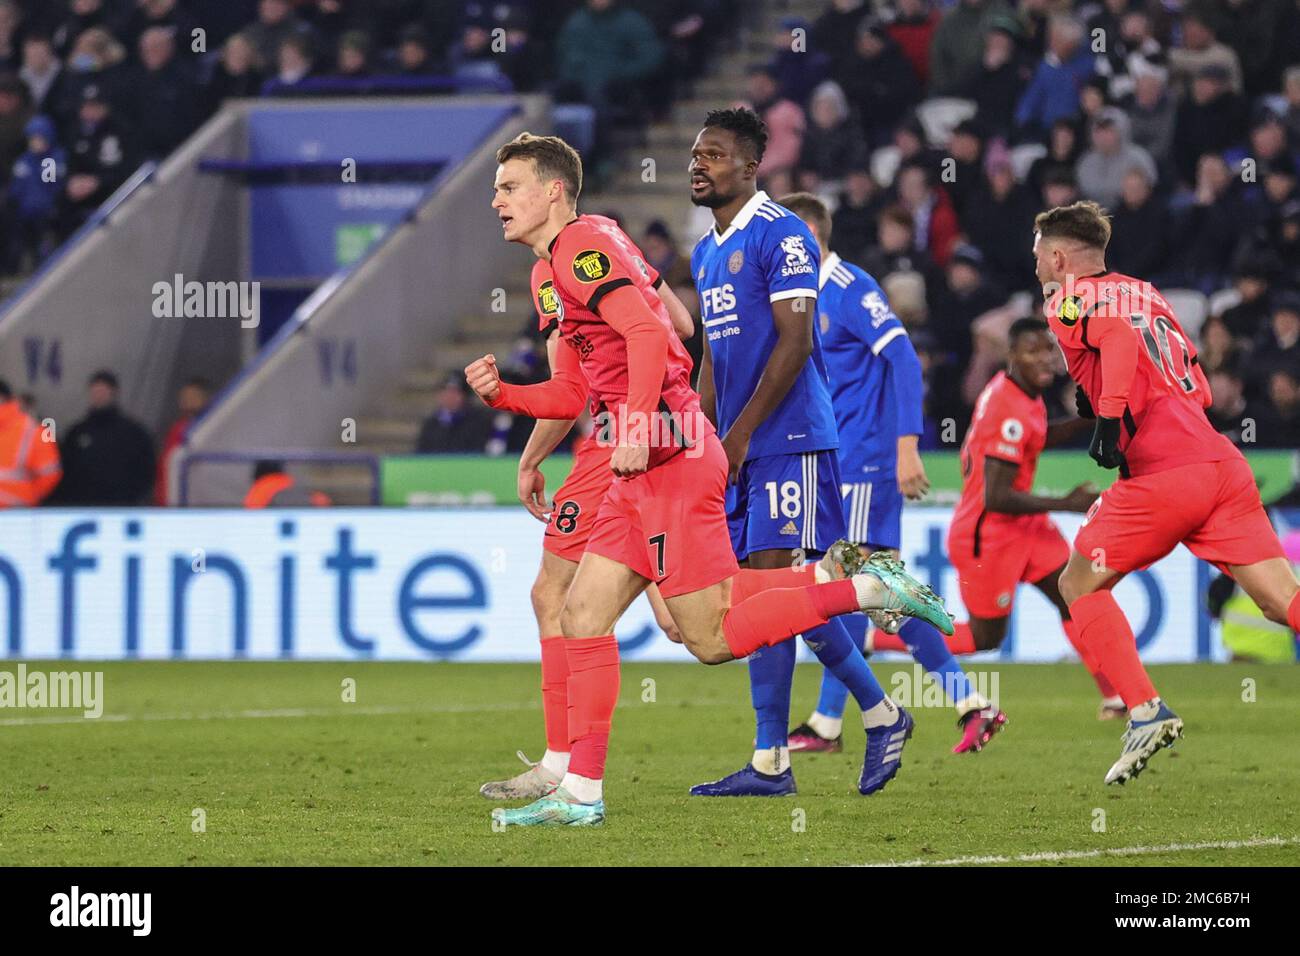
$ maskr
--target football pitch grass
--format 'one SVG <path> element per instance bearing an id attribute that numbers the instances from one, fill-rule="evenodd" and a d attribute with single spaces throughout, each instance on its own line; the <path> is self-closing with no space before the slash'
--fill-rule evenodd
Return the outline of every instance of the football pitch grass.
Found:
<path id="1" fill-rule="evenodd" d="M 845 753 L 794 756 L 799 794 L 778 800 L 689 798 L 688 787 L 739 768 L 751 754 L 752 726 L 746 667 L 625 663 L 606 783 L 607 823 L 597 829 L 492 829 L 491 804 L 476 793 L 481 783 L 521 771 L 516 749 L 538 758 L 543 747 L 538 666 L 380 663 L 26 662 L 28 670 L 103 670 L 105 714 L 95 721 L 71 711 L 0 708 L 5 772 L 0 777 L 0 865 L 758 865 L 846 865 L 891 862 L 1035 862 L 1047 865 L 1294 865 L 1300 862 L 1300 748 L 1296 742 L 1300 669 L 1286 666 L 1184 665 L 1152 667 L 1154 680 L 1187 723 L 1187 739 L 1156 756 L 1142 777 L 1123 788 L 1102 786 L 1102 776 L 1120 751 L 1121 723 L 1095 721 L 1096 693 L 1079 665 L 983 665 L 996 674 L 1010 726 L 981 755 L 953 756 L 954 715 L 947 707 L 913 707 L 917 726 L 898 777 L 881 793 L 866 799 L 855 792 L 863 739 L 853 703 L 846 715 Z M 796 724 L 815 703 L 820 668 L 799 665 L 792 712 Z M 911 684 L 911 665 L 874 664 L 887 690 L 900 669 Z M 355 702 L 343 701 L 348 679 L 355 682 Z"/>

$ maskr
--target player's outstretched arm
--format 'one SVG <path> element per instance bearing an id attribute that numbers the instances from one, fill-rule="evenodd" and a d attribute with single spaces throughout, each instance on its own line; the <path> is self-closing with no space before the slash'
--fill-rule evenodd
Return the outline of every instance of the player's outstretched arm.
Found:
<path id="1" fill-rule="evenodd" d="M 674 330 L 680 339 L 684 341 L 690 339 L 694 334 L 695 329 L 693 317 L 685 305 L 666 282 L 661 282 L 656 290 L 667 311 Z"/>
<path id="2" fill-rule="evenodd" d="M 754 391 L 723 440 L 729 463 L 729 481 L 733 481 L 745 459 L 752 436 L 784 399 L 800 374 L 812 352 L 813 344 L 812 323 L 816 299 L 809 296 L 777 300 L 770 305 L 778 337 Z"/>
<path id="3" fill-rule="evenodd" d="M 493 354 L 487 355 L 468 366 L 465 371 L 467 383 L 488 406 L 539 419 L 559 419 L 571 421 L 581 413 L 589 393 L 589 387 L 576 354 L 572 349 L 561 348 L 556 350 L 557 367 L 549 381 L 539 384 L 522 386 L 509 384 L 501 380 Z"/>
<path id="4" fill-rule="evenodd" d="M 1089 483 L 1080 484 L 1063 497 L 1040 496 L 1013 488 L 1013 481 L 1019 469 L 1018 464 L 986 455 L 984 463 L 984 504 L 987 511 L 1004 514 L 1017 515 L 1062 511 L 1086 512 L 1098 495 L 1097 489 Z"/>

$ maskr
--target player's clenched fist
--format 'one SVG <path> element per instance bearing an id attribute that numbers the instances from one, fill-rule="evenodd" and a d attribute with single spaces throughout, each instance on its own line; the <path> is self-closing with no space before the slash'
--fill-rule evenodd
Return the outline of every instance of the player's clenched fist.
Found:
<path id="1" fill-rule="evenodd" d="M 466 367 L 465 372 L 467 383 L 471 388 L 484 402 L 489 404 L 497 399 L 500 393 L 500 377 L 496 367 L 494 355 L 488 354 Z"/>
<path id="2" fill-rule="evenodd" d="M 644 445 L 619 445 L 611 457 L 610 466 L 616 476 L 627 477 L 645 472 L 648 466 L 649 448 Z"/>

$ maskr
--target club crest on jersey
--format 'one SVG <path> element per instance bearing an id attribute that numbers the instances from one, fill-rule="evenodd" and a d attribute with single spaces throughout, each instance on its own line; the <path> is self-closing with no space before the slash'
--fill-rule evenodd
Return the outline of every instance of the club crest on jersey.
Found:
<path id="1" fill-rule="evenodd" d="M 819 315 L 819 323 L 822 334 L 828 334 L 830 327 L 830 320 L 827 313 L 821 312 Z"/>
<path id="2" fill-rule="evenodd" d="M 782 276 L 790 276 L 802 274 L 811 274 L 813 270 L 810 258 L 805 248 L 803 237 L 799 235 L 791 235 L 781 239 L 781 247 L 785 255 L 785 264 L 782 270 Z"/>
<path id="3" fill-rule="evenodd" d="M 586 250 L 576 255 L 573 261 L 572 267 L 575 278 L 580 282 L 589 283 L 601 280 L 609 275 L 612 267 L 609 257 L 604 253 L 598 250 Z"/>
<path id="4" fill-rule="evenodd" d="M 1082 301 L 1080 297 L 1072 295 L 1064 298 L 1058 312 L 1058 320 L 1066 327 L 1073 326 L 1080 318 L 1082 314 Z"/>
<path id="5" fill-rule="evenodd" d="M 743 266 L 744 262 L 744 258 L 743 251 L 738 249 L 729 257 L 727 265 L 728 271 L 734 275 L 739 273 Z"/>
<path id="6" fill-rule="evenodd" d="M 545 317 L 562 317 L 562 306 L 552 280 L 548 279 L 539 286 L 537 293 L 537 300 L 539 312 Z"/>

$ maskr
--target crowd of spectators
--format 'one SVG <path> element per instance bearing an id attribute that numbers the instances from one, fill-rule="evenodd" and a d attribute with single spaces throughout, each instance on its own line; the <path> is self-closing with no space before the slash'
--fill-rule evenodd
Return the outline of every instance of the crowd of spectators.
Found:
<path id="1" fill-rule="evenodd" d="M 960 441 L 979 392 L 1002 361 L 1010 322 L 1041 307 L 1031 251 L 1033 217 L 1040 210 L 1086 198 L 1098 201 L 1113 215 L 1110 268 L 1186 294 L 1175 296 L 1215 393 L 1210 420 L 1244 447 L 1300 448 L 1300 190 L 1300 6 L 1290 0 L 1195 0 L 1182 6 L 1132 0 L 1085 2 L 961 0 L 943 7 L 928 0 L 834 0 L 814 22 L 786 16 L 770 39 L 771 53 L 747 71 L 747 102 L 764 118 L 771 138 L 759 169 L 760 185 L 776 198 L 799 188 L 819 193 L 833 209 L 833 246 L 879 279 L 916 344 L 927 379 L 925 448 L 951 448 Z M 970 103 L 946 137 L 932 141 L 921 115 L 939 97 Z M 684 261 L 660 222 L 637 240 L 666 264 Z M 1063 377 L 1048 399 L 1052 415 L 1073 412 L 1073 386 Z M 671 283 L 691 302 L 690 273 Z M 488 447 L 517 451 L 518 439 Z M 522 365 L 521 382 L 538 369 Z"/>
<path id="2" fill-rule="evenodd" d="M 1113 216 L 1110 268 L 1192 296 L 1178 296 L 1215 394 L 1210 420 L 1245 447 L 1300 448 L 1300 202 L 1296 172 L 1300 146 L 1300 8 L 1287 0 L 1196 0 L 1180 8 L 1135 0 L 1074 3 L 1043 0 L 962 0 L 944 7 L 926 0 L 834 0 L 815 22 L 787 16 L 770 39 L 771 54 L 747 72 L 747 101 L 766 121 L 771 139 L 759 170 L 760 184 L 775 198 L 799 188 L 817 192 L 832 206 L 835 250 L 875 274 L 911 331 L 927 376 L 925 448 L 951 448 L 961 437 L 979 392 L 1002 360 L 1007 327 L 1041 303 L 1030 249 L 1033 217 L 1039 210 L 1085 198 L 1101 202 Z M 934 142 L 921 118 L 926 105 L 941 97 L 965 100 L 969 115 Z M 685 261 L 660 222 L 637 240 L 666 265 Z M 504 420 L 487 429 L 479 449 L 517 451 L 527 433 L 515 435 Z M 1073 388 L 1063 379 L 1048 399 L 1053 415 L 1073 411 Z M 534 356 L 515 371 L 520 382 L 545 373 Z M 690 302 L 690 272 L 672 282 Z"/>
<path id="3" fill-rule="evenodd" d="M 228 98 L 270 95 L 438 93 L 457 90 L 542 91 L 589 109 L 587 153 L 599 158 L 617 127 L 643 127 L 704 64 L 708 48 L 736 0 L 178 0 L 0 0 L 0 275 L 28 271 L 74 230 L 147 159 L 161 159 L 174 149 Z"/>
<path id="4" fill-rule="evenodd" d="M 748 70 L 748 101 L 765 120 L 771 137 L 759 182 L 774 198 L 798 188 L 817 192 L 834 208 L 834 249 L 875 274 L 912 330 L 929 380 L 926 447 L 953 447 L 941 424 L 954 421 L 959 439 L 978 393 L 999 364 L 1010 321 L 1040 307 L 1031 253 L 1032 219 L 1039 210 L 1085 198 L 1102 203 L 1114 218 L 1109 267 L 1188 295 L 1177 296 L 1215 387 L 1214 420 L 1246 446 L 1300 448 L 1300 189 L 1300 6 L 1292 0 L 1190 0 L 1183 4 L 1136 0 L 958 0 L 945 6 L 926 0 L 834 0 L 814 22 L 788 16 L 772 38 L 773 55 Z M 963 118 L 937 137 L 931 118 L 944 112 Z M 1050 402 L 1057 413 L 1073 409 L 1065 381 Z M 807 36 L 806 52 L 792 51 L 792 37 Z"/>
<path id="5" fill-rule="evenodd" d="M 833 0 L 814 21 L 787 16 L 746 78 L 748 101 L 767 122 L 771 137 L 759 179 L 771 196 L 807 188 L 833 205 L 835 250 L 875 274 L 911 331 L 927 373 L 928 447 L 952 447 L 950 420 L 961 434 L 977 393 L 999 362 L 1008 323 L 1038 306 L 1028 238 L 1036 211 L 1082 198 L 1097 199 L 1113 214 L 1112 269 L 1205 296 L 1207 318 L 1190 324 L 1216 395 L 1210 418 L 1242 444 L 1296 448 L 1300 434 L 1300 10 L 1294 0 L 954 0 Z M 502 0 L 0 0 L 0 272 L 27 269 L 42 259 L 145 159 L 165 156 L 229 97 L 391 89 L 450 80 L 545 92 L 595 111 L 588 165 L 597 166 L 618 125 L 645 128 L 708 63 L 710 50 L 743 6 L 736 0 Z M 425 450 L 517 450 L 527 431 L 507 417 L 474 416 L 449 383 L 418 443 Z M 941 96 L 973 104 L 942 139 L 933 139 L 924 110 Z M 682 272 L 683 255 L 664 225 L 658 224 L 638 240 L 655 259 Z M 523 382 L 545 376 L 539 350 L 522 341 L 512 373 Z M 1070 390 L 1062 385 L 1051 410 L 1071 410 Z"/>

